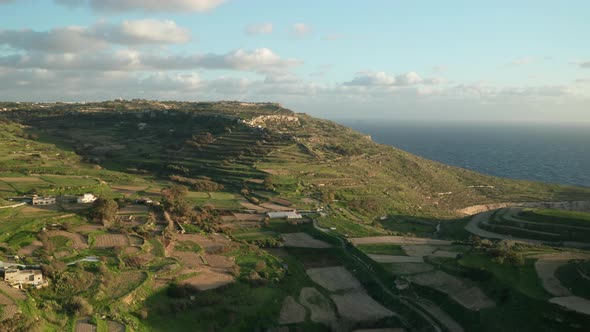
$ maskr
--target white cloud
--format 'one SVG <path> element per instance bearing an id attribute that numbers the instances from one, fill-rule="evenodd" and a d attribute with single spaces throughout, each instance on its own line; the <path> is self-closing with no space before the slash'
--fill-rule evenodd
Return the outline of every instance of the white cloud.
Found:
<path id="1" fill-rule="evenodd" d="M 97 11 L 108 12 L 141 11 L 148 12 L 202 12 L 210 10 L 222 4 L 226 0 L 55 0 L 56 3 L 71 7 L 89 7 Z"/>
<path id="2" fill-rule="evenodd" d="M 293 36 L 300 38 L 305 37 L 311 33 L 312 29 L 310 26 L 304 23 L 297 23 L 292 26 L 291 32 Z"/>
<path id="3" fill-rule="evenodd" d="M 268 34 L 272 33 L 273 31 L 273 24 L 271 23 L 262 23 L 260 24 L 254 24 L 247 26 L 245 30 L 247 34 L 251 35 Z"/>
<path id="4" fill-rule="evenodd" d="M 418 84 L 422 82 L 422 79 L 417 73 L 413 72 L 408 72 L 408 73 L 396 76 L 395 80 L 397 85 L 403 86 L 412 85 Z"/>
<path id="5" fill-rule="evenodd" d="M 266 47 L 249 51 L 241 49 L 223 54 L 195 54 L 186 56 L 180 55 L 163 55 L 159 53 L 146 54 L 131 50 L 123 50 L 87 53 L 63 53 L 45 54 L 38 52 L 24 55 L 18 54 L 0 56 L 0 67 L 26 69 L 33 68 L 59 70 L 110 71 L 159 71 L 205 69 L 218 69 L 261 72 L 259 73 L 279 72 L 301 64 L 300 60 L 282 58 Z"/>
<path id="6" fill-rule="evenodd" d="M 12 48 L 32 51 L 51 52 L 57 53 L 93 51 L 106 48 L 113 44 L 127 45 L 148 44 L 168 44 L 183 43 L 190 40 L 190 35 L 188 31 L 178 26 L 175 22 L 168 20 L 153 20 L 126 20 L 119 24 L 105 23 L 98 23 L 89 27 L 74 26 L 55 28 L 48 31 L 18 30 L 0 30 L 0 45 L 4 44 Z"/>
<path id="7" fill-rule="evenodd" d="M 395 77 L 384 72 L 358 72 L 352 80 L 344 83 L 344 85 L 357 86 L 408 86 L 423 83 L 422 79 L 416 72 L 409 72 Z M 431 84 L 436 83 L 430 78 L 427 83 Z"/>
<path id="8" fill-rule="evenodd" d="M 351 81 L 343 83 L 346 85 L 357 86 L 384 86 L 395 85 L 396 81 L 395 77 L 389 75 L 384 72 L 358 72 L 354 78 Z"/>
<path id="9" fill-rule="evenodd" d="M 174 44 L 185 43 L 190 40 L 190 33 L 185 29 L 178 26 L 174 21 L 169 20 L 165 20 L 144 19 L 144 20 L 124 21 L 118 26 L 110 27 L 111 35 L 106 38 L 121 44 L 134 44 L 151 43 Z"/>

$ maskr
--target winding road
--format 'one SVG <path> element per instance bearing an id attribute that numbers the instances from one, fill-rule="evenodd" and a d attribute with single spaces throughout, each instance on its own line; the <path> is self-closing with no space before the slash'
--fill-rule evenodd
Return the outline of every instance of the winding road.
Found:
<path id="1" fill-rule="evenodd" d="M 550 241 L 546 241 L 515 237 L 509 235 L 501 234 L 485 230 L 479 227 L 480 224 L 488 224 L 492 216 L 495 211 L 488 211 L 473 216 L 465 227 L 468 232 L 483 238 L 487 238 L 505 240 L 512 240 L 518 242 L 526 243 L 534 245 L 552 244 Z M 590 243 L 571 241 L 561 241 L 559 242 L 563 247 L 580 248 L 590 247 Z"/>

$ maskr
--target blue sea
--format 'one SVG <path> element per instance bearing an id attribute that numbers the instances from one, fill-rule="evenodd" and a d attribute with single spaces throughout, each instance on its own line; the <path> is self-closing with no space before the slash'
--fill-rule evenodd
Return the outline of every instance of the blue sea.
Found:
<path id="1" fill-rule="evenodd" d="M 514 125 L 497 125 L 433 123 L 353 120 L 340 121 L 340 123 L 363 133 L 371 135 L 374 141 L 390 145 L 423 157 L 447 164 L 501 177 L 532 180 L 569 185 L 590 186 L 590 126 Z"/>

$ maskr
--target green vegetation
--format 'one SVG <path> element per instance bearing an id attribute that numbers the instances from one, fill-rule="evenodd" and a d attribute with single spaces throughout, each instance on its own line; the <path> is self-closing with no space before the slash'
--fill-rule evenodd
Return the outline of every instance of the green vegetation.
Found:
<path id="1" fill-rule="evenodd" d="M 590 261 L 583 261 L 577 260 L 563 265 L 558 268 L 555 275 L 563 285 L 575 295 L 588 299 L 590 299 Z"/>

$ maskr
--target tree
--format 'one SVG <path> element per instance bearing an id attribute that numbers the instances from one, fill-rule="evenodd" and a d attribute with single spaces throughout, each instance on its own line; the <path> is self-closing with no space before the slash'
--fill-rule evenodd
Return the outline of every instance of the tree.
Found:
<path id="1" fill-rule="evenodd" d="M 162 189 L 163 199 L 163 203 L 164 209 L 176 214 L 180 212 L 186 211 L 186 205 L 185 198 L 188 192 L 187 186 L 179 185 L 173 185 Z"/>
<path id="2" fill-rule="evenodd" d="M 92 305 L 90 305 L 86 299 L 79 296 L 74 296 L 70 301 L 65 304 L 64 308 L 70 315 L 85 316 L 90 315 L 93 311 Z"/>
<path id="3" fill-rule="evenodd" d="M 266 268 L 266 264 L 265 261 L 261 261 L 263 260 L 259 261 L 258 261 L 255 266 L 255 270 L 258 272 L 260 272 Z"/>
<path id="4" fill-rule="evenodd" d="M 91 214 L 94 219 L 99 221 L 106 227 L 110 226 L 116 218 L 118 210 L 118 206 L 116 202 L 112 199 L 108 198 L 104 198 L 100 197 L 94 202 Z"/>
<path id="5" fill-rule="evenodd" d="M 266 177 L 263 183 L 265 190 L 274 190 L 274 185 L 273 181 L 271 177 Z"/>

